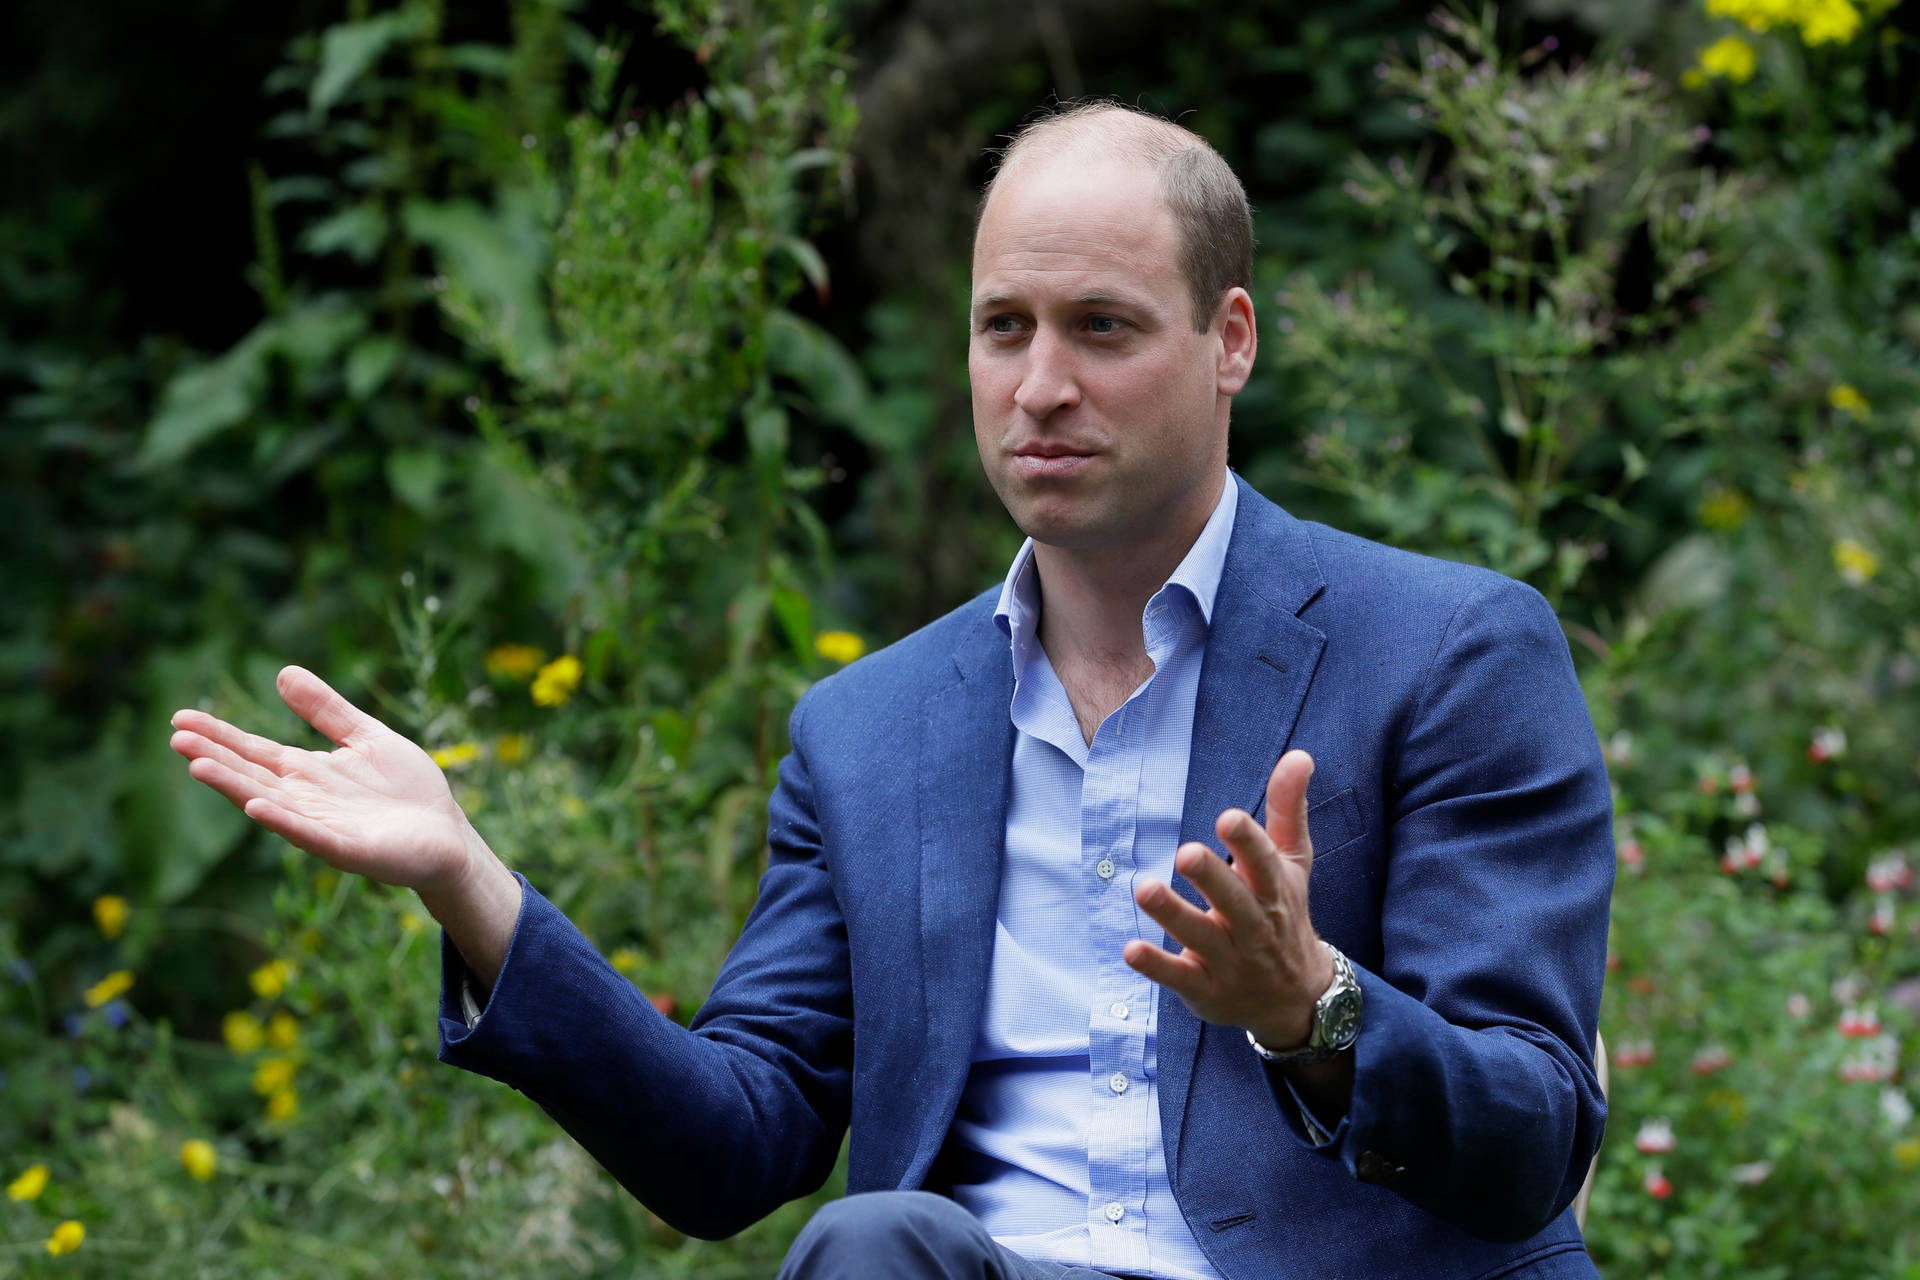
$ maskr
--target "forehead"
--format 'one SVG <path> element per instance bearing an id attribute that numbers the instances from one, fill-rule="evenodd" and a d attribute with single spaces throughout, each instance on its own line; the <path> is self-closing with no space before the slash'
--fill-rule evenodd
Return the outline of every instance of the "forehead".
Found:
<path id="1" fill-rule="evenodd" d="M 1064 157 L 1035 158 L 1002 175 L 993 188 L 976 234 L 973 262 L 973 296 L 1105 288 L 1173 297 L 1183 291 L 1177 230 L 1154 171 L 1143 164 Z"/>

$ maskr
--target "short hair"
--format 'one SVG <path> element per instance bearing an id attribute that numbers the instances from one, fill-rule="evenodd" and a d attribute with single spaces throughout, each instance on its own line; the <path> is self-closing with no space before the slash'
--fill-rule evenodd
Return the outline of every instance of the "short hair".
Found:
<path id="1" fill-rule="evenodd" d="M 1228 164 L 1204 138 L 1157 115 L 1115 101 L 1102 99 L 1067 101 L 1050 106 L 1019 128 L 998 154 L 999 162 L 980 196 L 975 219 L 975 232 L 997 181 L 1016 160 L 1085 150 L 1140 162 L 1154 169 L 1181 242 L 1180 265 L 1191 295 L 1196 330 L 1207 331 L 1221 296 L 1232 287 L 1251 288 L 1254 241 L 1251 211 L 1244 188 Z"/>

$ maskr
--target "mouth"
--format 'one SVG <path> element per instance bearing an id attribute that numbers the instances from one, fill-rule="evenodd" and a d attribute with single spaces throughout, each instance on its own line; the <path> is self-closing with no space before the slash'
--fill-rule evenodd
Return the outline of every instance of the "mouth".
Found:
<path id="1" fill-rule="evenodd" d="M 1038 445 L 1016 451 L 1013 456 L 1013 465 L 1018 474 L 1028 479 L 1061 478 L 1076 475 L 1091 466 L 1095 455 L 1087 452 L 1077 451 L 1063 445 Z"/>

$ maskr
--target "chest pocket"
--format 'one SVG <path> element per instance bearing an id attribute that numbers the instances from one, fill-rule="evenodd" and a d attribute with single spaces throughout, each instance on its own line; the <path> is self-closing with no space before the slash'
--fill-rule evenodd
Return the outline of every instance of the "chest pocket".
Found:
<path id="1" fill-rule="evenodd" d="M 1365 834 L 1365 825 L 1355 790 L 1350 786 L 1311 805 L 1308 811 L 1308 829 L 1313 844 L 1316 863 L 1344 849 Z M 1255 821 L 1265 825 L 1266 807 L 1264 799 L 1252 816 Z"/>
<path id="2" fill-rule="evenodd" d="M 1340 851 L 1360 838 L 1365 832 L 1364 821 L 1354 789 L 1350 786 L 1310 806 L 1308 813 L 1308 826 L 1316 862 Z"/>

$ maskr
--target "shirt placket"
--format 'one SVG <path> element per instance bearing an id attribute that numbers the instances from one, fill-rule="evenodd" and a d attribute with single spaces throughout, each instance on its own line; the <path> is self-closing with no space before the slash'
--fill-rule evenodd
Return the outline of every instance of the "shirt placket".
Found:
<path id="1" fill-rule="evenodd" d="M 1148 1144 L 1157 1138 L 1150 1131 L 1150 1083 L 1146 1070 L 1146 1044 L 1152 1028 L 1153 983 L 1125 964 L 1122 954 L 1126 942 L 1137 935 L 1133 894 L 1138 870 L 1134 845 L 1152 677 L 1098 731 L 1089 749 L 1082 789 L 1082 857 L 1090 893 L 1089 934 L 1095 957 L 1094 1000 L 1089 1012 L 1089 1082 L 1093 1120 L 1089 1135 L 1089 1223 L 1093 1267 L 1118 1271 L 1146 1271 L 1149 1262 L 1145 1215 Z M 1148 649 L 1158 666 L 1168 657 L 1156 601 L 1147 618 Z"/>

